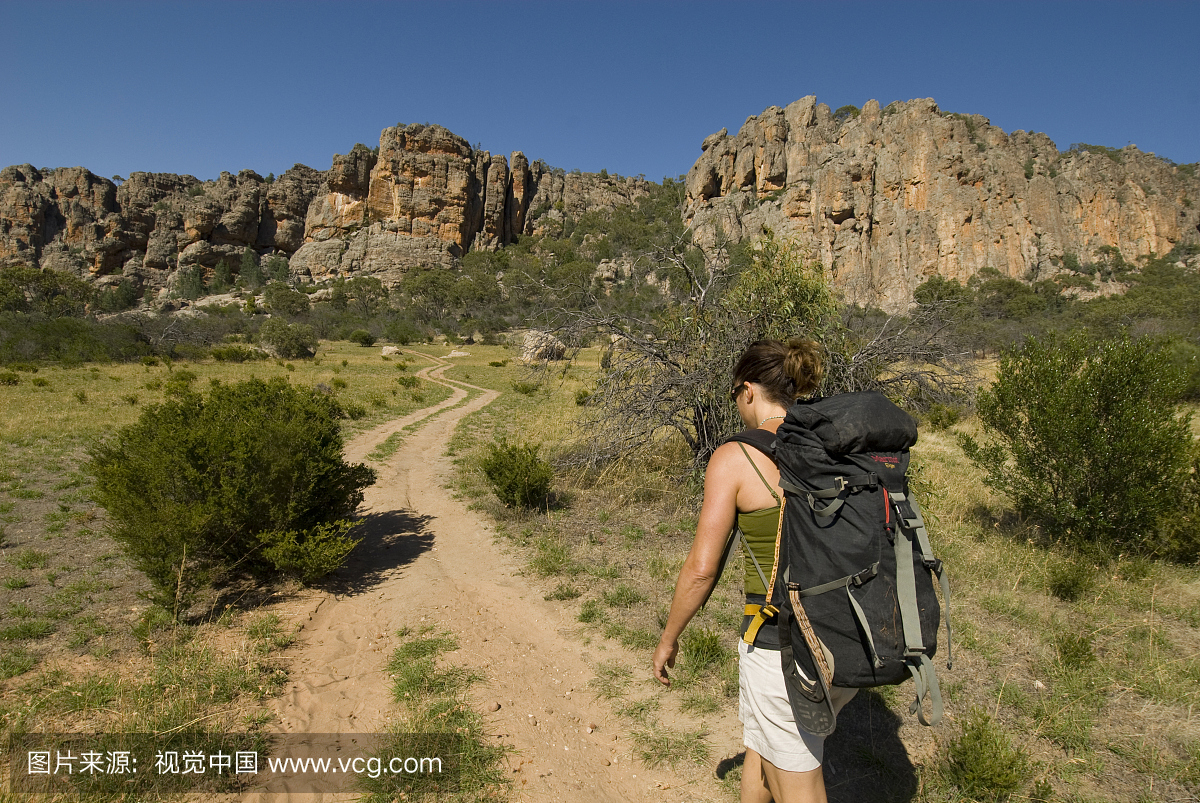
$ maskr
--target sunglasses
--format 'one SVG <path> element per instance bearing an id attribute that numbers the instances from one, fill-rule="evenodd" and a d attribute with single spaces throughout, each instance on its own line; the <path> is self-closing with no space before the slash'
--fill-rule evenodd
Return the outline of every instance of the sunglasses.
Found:
<path id="1" fill-rule="evenodd" d="M 745 381 L 734 388 L 730 392 L 730 399 L 735 402 L 740 394 L 745 388 L 746 384 Z"/>

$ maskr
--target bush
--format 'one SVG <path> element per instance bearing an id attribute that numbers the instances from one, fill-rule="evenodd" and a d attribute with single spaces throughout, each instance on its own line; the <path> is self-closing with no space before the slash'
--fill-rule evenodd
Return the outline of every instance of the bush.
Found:
<path id="1" fill-rule="evenodd" d="M 223 346 L 218 346 L 211 349 L 211 355 L 217 362 L 227 362 L 242 363 L 254 360 L 264 360 L 269 357 L 265 352 L 244 346 L 234 344 Z"/>
<path id="2" fill-rule="evenodd" d="M 1178 416 L 1175 404 L 1183 384 L 1183 373 L 1158 342 L 1126 339 L 1094 343 L 1080 335 L 1027 340 L 1022 348 L 1003 355 L 995 384 L 978 395 L 978 413 L 991 442 L 982 446 L 967 436 L 961 440 L 965 452 L 985 473 L 985 482 L 1010 496 L 1017 510 L 1037 522 L 1053 537 L 1102 554 L 1123 550 L 1151 554 L 1159 551 L 1154 536 L 1160 524 L 1181 509 L 1193 450 L 1187 415 Z"/>
<path id="3" fill-rule="evenodd" d="M 1024 783 L 1030 763 L 1024 752 L 1012 745 L 1008 737 L 986 712 L 974 707 L 964 721 L 962 734 L 949 742 L 944 766 L 945 776 L 968 798 L 981 801 L 1005 801 Z"/>
<path id="4" fill-rule="evenodd" d="M 272 314 L 282 315 L 292 317 L 308 312 L 310 308 L 308 296 L 279 281 L 271 281 L 263 291 L 265 305 Z"/>
<path id="5" fill-rule="evenodd" d="M 289 324 L 277 319 L 270 319 L 262 323 L 258 336 L 260 342 L 275 352 L 278 357 L 289 359 L 310 357 L 315 354 L 318 343 L 317 338 L 312 327 L 305 324 Z"/>
<path id="6" fill-rule="evenodd" d="M 259 578 L 277 571 L 295 572 L 307 579 L 334 568 L 352 547 L 341 521 L 352 514 L 376 476 L 369 467 L 344 463 L 339 423 L 343 413 L 336 401 L 313 390 L 293 387 L 280 377 L 267 382 L 256 380 L 214 386 L 206 398 L 182 386 L 174 397 L 144 410 L 138 421 L 92 449 L 87 469 L 95 479 L 95 498 L 108 512 L 113 534 L 152 583 L 155 600 L 169 609 L 175 605 L 178 581 L 186 593 L 211 576 L 238 569 Z"/>
<path id="7" fill-rule="evenodd" d="M 349 334 L 348 338 L 350 341 L 358 344 L 364 347 L 371 347 L 376 341 L 375 336 L 368 331 L 363 329 L 356 329 Z"/>
<path id="8" fill-rule="evenodd" d="M 958 408 L 953 406 L 941 403 L 935 403 L 930 407 L 925 416 L 925 420 L 934 430 L 945 430 L 959 421 L 960 417 L 960 412 Z"/>
<path id="9" fill-rule="evenodd" d="M 14 386 L 19 384 L 20 378 L 17 373 L 10 371 L 0 372 L 0 385 L 7 385 Z"/>
<path id="10" fill-rule="evenodd" d="M 504 439 L 489 446 L 489 454 L 481 460 L 481 468 L 499 499 L 508 507 L 541 507 L 547 499 L 553 477 L 553 468 L 538 456 L 539 446 L 510 445 Z"/>
<path id="11" fill-rule="evenodd" d="M 397 377 L 397 381 L 400 386 L 406 388 L 415 388 L 419 386 L 420 380 L 418 377 L 410 375 L 406 375 Z"/>
<path id="12" fill-rule="evenodd" d="M 1095 583 L 1095 570 L 1087 560 L 1069 559 L 1054 564 L 1050 567 L 1048 582 L 1050 592 L 1060 600 L 1071 602 L 1078 600 L 1092 589 Z"/>

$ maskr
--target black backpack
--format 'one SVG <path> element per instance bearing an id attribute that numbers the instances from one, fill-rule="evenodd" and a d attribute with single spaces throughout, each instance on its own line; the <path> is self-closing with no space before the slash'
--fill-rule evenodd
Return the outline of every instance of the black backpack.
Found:
<path id="1" fill-rule="evenodd" d="M 933 557 L 919 507 L 908 491 L 909 448 L 918 440 L 915 420 L 880 393 L 862 391 L 794 403 L 776 434 L 775 456 L 785 494 L 777 565 L 770 592 L 770 607 L 777 609 L 781 659 L 796 722 L 817 735 L 833 732 L 837 717 L 828 693 L 831 686 L 859 688 L 898 684 L 912 676 L 916 684 L 916 699 L 910 708 L 924 725 L 936 724 L 943 714 L 939 686 L 930 658 L 936 653 L 940 611 L 933 578 L 938 578 L 948 605 L 950 589 L 940 560 Z M 949 619 L 947 614 L 947 665 L 949 669 Z M 927 715 L 922 701 L 928 696 L 931 709 Z"/>

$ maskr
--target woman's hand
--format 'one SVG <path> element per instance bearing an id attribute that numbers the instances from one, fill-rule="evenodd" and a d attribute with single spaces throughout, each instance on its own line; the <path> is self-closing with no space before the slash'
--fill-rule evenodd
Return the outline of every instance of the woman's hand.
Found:
<path id="1" fill-rule="evenodd" d="M 688 623 L 705 602 L 717 581 L 721 558 L 735 522 L 737 513 L 736 500 L 741 481 L 738 471 L 748 465 L 740 454 L 735 454 L 736 446 L 731 443 L 718 448 L 710 461 L 706 473 L 704 499 L 697 528 L 697 534 L 677 580 L 669 614 L 652 660 L 654 676 L 663 685 L 671 685 L 667 669 L 674 667 L 678 649 L 678 638 Z"/>
<path id="2" fill-rule="evenodd" d="M 655 678 L 664 685 L 669 686 L 671 681 L 666 668 L 673 668 L 678 650 L 678 644 L 676 640 L 660 640 L 652 659 Z"/>

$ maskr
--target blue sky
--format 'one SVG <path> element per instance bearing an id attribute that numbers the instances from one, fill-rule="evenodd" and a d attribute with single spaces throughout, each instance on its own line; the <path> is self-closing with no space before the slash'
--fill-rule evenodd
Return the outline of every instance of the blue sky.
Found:
<path id="1" fill-rule="evenodd" d="M 698 156 L 703 137 L 725 126 L 735 133 L 746 117 L 810 94 L 832 107 L 932 96 L 945 111 L 982 114 L 1002 128 L 1043 131 L 1063 149 L 1075 141 L 1119 147 L 1131 143 L 1182 163 L 1200 161 L 1200 2 L 686 3 L 536 2 L 72 2 L 0 0 L 0 165 L 84 166 L 105 177 L 143 169 L 213 178 L 223 169 L 281 173 L 297 161 L 322 170 L 357 142 L 375 145 L 383 128 L 401 122 L 438 123 L 496 154 L 519 150 L 559 167 L 660 178 L 686 172 Z"/>

